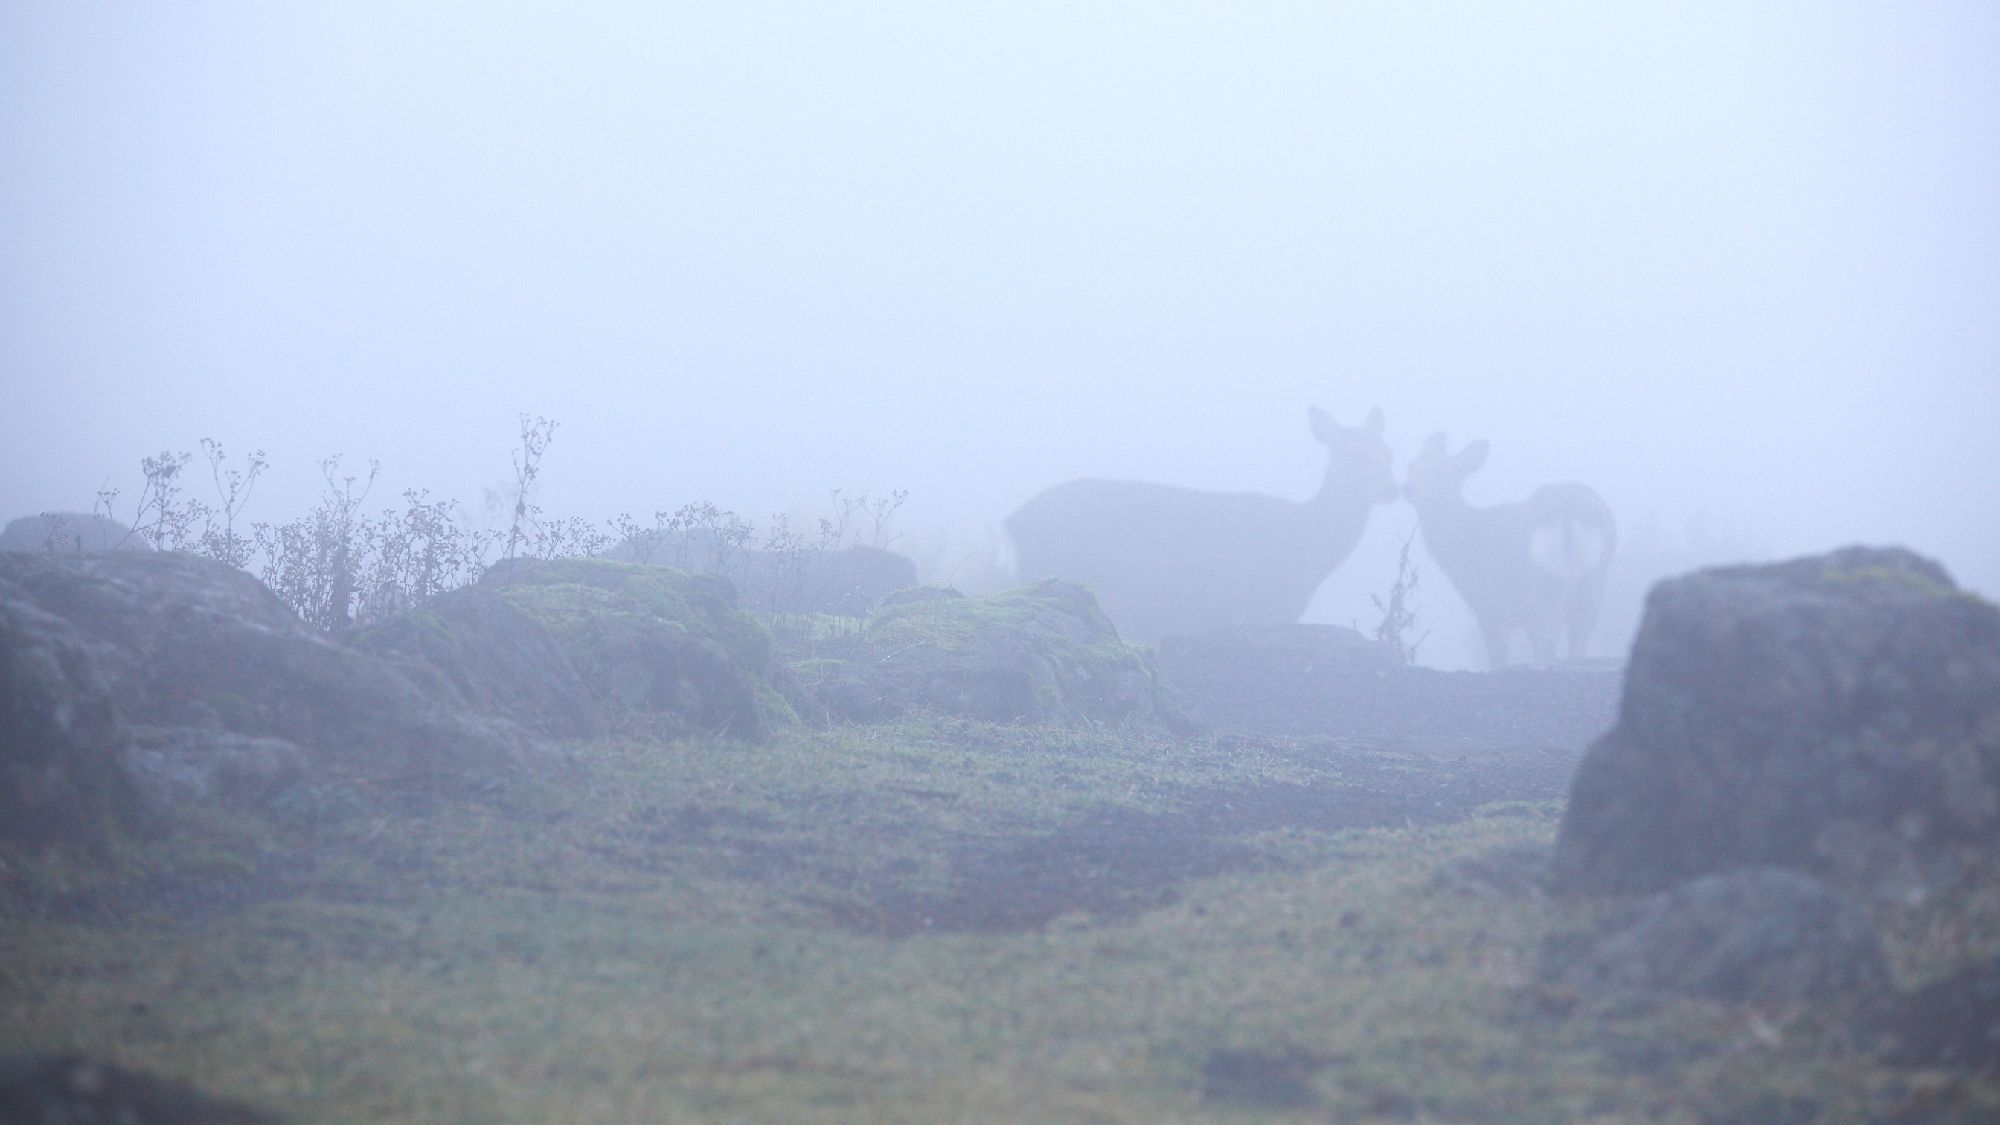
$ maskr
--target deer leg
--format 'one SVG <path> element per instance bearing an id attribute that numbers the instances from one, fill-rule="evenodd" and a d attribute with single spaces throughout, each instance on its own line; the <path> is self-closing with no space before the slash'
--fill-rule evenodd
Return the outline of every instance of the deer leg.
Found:
<path id="1" fill-rule="evenodd" d="M 1481 632 L 1486 644 L 1488 660 L 1488 670 L 1498 670 L 1506 666 L 1508 661 L 1510 642 L 1510 630 L 1506 624 L 1483 619 L 1479 623 Z"/>
<path id="2" fill-rule="evenodd" d="M 1542 665 L 1552 663 L 1556 655 L 1558 643 L 1558 629 L 1553 622 L 1542 622 L 1530 629 L 1530 641 L 1535 660 Z"/>
<path id="3" fill-rule="evenodd" d="M 1585 657 L 1590 636 L 1593 631 L 1601 599 L 1601 582 L 1578 585 L 1569 592 L 1564 614 L 1567 634 L 1568 655 L 1574 660 Z"/>

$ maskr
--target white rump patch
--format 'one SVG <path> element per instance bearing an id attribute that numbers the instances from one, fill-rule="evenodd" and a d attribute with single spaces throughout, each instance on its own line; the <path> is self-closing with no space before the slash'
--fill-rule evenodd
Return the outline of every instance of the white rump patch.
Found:
<path id="1" fill-rule="evenodd" d="M 1531 534 L 1529 544 L 1530 558 L 1537 569 L 1565 581 L 1572 580 L 1604 568 L 1609 562 L 1609 538 L 1599 529 L 1566 520 L 1558 524 L 1536 528 Z"/>

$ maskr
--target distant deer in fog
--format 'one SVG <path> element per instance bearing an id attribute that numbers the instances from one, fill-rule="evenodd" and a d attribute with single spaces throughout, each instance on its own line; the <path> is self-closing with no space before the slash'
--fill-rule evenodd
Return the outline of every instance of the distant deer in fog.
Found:
<path id="1" fill-rule="evenodd" d="M 1234 624 L 1289 624 L 1298 621 L 1321 582 L 1348 556 L 1361 536 L 1371 506 L 1396 499 L 1397 490 L 1379 408 L 1360 427 L 1345 427 L 1316 407 L 1309 412 L 1313 435 L 1328 448 L 1328 463 L 1319 494 L 1302 503 L 1254 493 L 1221 493 L 1131 481 L 1075 480 L 1051 488 L 1028 501 L 1006 521 L 1022 579 L 1065 578 L 1090 586 L 1124 638 L 1149 644 L 1166 635 L 1200 632 Z"/>
<path id="2" fill-rule="evenodd" d="M 1578 483 L 1546 484 L 1522 502 L 1484 507 L 1469 506 L 1462 494 L 1464 481 L 1485 462 L 1490 446 L 1484 439 L 1473 441 L 1455 454 L 1448 453 L 1444 434 L 1433 434 L 1409 468 L 1404 493 L 1417 512 L 1427 550 L 1473 612 L 1486 644 L 1490 668 L 1507 664 L 1512 636 L 1518 630 L 1526 634 L 1535 659 L 1544 663 L 1555 658 L 1559 634 L 1565 641 L 1568 658 L 1583 656 L 1602 601 L 1606 571 L 1617 546 L 1613 513 L 1593 489 Z"/>

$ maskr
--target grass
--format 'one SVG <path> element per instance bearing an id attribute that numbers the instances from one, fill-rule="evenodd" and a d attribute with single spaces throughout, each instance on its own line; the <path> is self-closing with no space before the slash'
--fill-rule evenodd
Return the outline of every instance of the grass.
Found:
<path id="1" fill-rule="evenodd" d="M 1532 957 L 1564 912 L 1536 895 L 1477 895 L 1440 887 L 1436 873 L 1459 858 L 1552 840 L 1560 804 L 1533 793 L 1421 811 L 1481 767 L 1326 743 L 1191 741 L 1086 731 L 1027 730 L 923 717 L 881 727 L 787 733 L 767 747 L 621 740 L 582 746 L 563 777 L 513 780 L 437 804 L 372 791 L 324 790 L 263 821 L 213 819 L 128 852 L 110 887 L 52 861 L 11 861 L 0 929 L 0 1050 L 79 1049 L 316 1121 L 682 1121 L 1873 1120 L 1922 1109 L 1971 1119 L 2000 1110 L 2000 1086 L 1988 1078 L 1889 1071 L 1855 1054 L 1808 1013 L 1757 1013 L 1689 1002 L 1586 1017 L 1532 978 Z"/>

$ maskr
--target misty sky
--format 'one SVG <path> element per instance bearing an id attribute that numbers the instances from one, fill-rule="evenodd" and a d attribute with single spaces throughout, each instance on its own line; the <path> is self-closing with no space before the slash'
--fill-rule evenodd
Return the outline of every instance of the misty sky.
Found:
<path id="1" fill-rule="evenodd" d="M 552 512 L 600 517 L 709 499 L 751 516 L 824 514 L 826 491 L 912 493 L 900 521 L 913 551 L 986 551 L 1007 511 L 1069 476 L 1114 476 L 1305 497 L 1322 468 L 1305 419 L 1312 403 L 1351 423 L 1380 404 L 1401 466 L 1432 429 L 1494 442 L 1471 496 L 1492 503 L 1566 477 L 1595 483 L 1623 519 L 1633 567 L 1619 596 L 1635 604 L 1644 566 L 1798 554 L 1856 541 L 1914 545 L 1990 596 L 2000 587 L 2000 7 L 1979 2 L 1659 5 L 1009 4 L 79 4 L 13 0 L 0 19 L 0 518 L 89 503 L 106 482 L 136 494 L 140 455 L 212 438 L 274 461 L 250 518 L 287 520 L 311 504 L 323 455 L 383 461 L 382 504 L 413 484 L 468 504 L 504 479 L 520 412 L 559 420 L 540 499 Z M 1367 543 L 1314 607 L 1320 620 L 1363 618 L 1415 516 L 1379 508 Z M 1428 576 L 1436 662 L 1455 663 L 1466 640 L 1442 577 Z"/>

